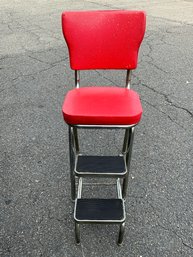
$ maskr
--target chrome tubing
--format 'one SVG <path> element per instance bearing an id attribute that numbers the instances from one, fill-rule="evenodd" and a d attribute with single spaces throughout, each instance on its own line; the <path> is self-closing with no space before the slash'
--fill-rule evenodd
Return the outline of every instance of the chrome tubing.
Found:
<path id="1" fill-rule="evenodd" d="M 75 70 L 75 87 L 78 88 L 80 87 L 80 71 L 79 70 Z"/>
<path id="2" fill-rule="evenodd" d="M 69 150 L 70 166 L 70 171 L 71 187 L 71 197 L 74 202 L 76 195 L 76 185 L 74 169 L 75 158 L 73 150 L 73 131 L 71 126 L 69 126 Z"/>
<path id="3" fill-rule="evenodd" d="M 127 70 L 126 79 L 126 86 L 124 86 L 128 89 L 130 89 L 131 83 L 131 70 Z"/>
<path id="4" fill-rule="evenodd" d="M 124 198 L 125 200 L 126 196 L 128 185 L 129 176 L 130 166 L 132 151 L 133 142 L 134 138 L 134 126 L 133 128 L 129 128 L 129 138 L 127 146 L 126 161 L 127 168 L 127 172 L 123 180 L 122 193 L 123 198 Z"/>

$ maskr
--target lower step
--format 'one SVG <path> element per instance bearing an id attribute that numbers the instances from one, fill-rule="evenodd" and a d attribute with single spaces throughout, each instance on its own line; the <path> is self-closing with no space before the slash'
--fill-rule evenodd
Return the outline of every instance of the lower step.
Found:
<path id="1" fill-rule="evenodd" d="M 92 156 L 78 155 L 77 158 L 75 166 L 75 173 L 79 176 L 88 176 L 92 175 L 94 176 L 98 175 L 105 176 L 116 176 L 120 177 L 125 175 L 127 170 L 123 156 Z"/>
<path id="2" fill-rule="evenodd" d="M 74 218 L 77 222 L 88 223 L 122 223 L 125 219 L 125 210 L 124 203 L 122 199 L 95 199 L 91 198 L 93 199 L 76 199 L 75 206 L 74 214 Z"/>

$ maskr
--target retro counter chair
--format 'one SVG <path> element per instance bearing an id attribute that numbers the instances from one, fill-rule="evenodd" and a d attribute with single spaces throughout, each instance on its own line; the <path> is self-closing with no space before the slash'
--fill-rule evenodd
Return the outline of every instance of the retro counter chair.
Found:
<path id="1" fill-rule="evenodd" d="M 71 196 L 75 203 L 74 213 L 76 242 L 80 244 L 80 232 L 79 227 L 81 223 L 116 223 L 120 225 L 118 244 L 122 244 L 125 221 L 125 202 L 134 133 L 134 129 L 141 119 L 142 109 L 139 96 L 136 92 L 130 89 L 130 83 L 131 71 L 137 67 L 138 51 L 144 35 L 146 18 L 143 11 L 112 10 L 114 11 L 76 11 L 64 12 L 62 15 L 62 26 L 63 32 L 69 51 L 71 69 L 75 71 L 75 88 L 69 91 L 65 97 L 62 109 L 65 122 L 69 125 L 69 130 L 70 173 L 71 177 Z M 101 128 L 114 128 L 124 129 L 125 133 L 122 152 L 119 156 L 98 156 L 82 155 L 79 148 L 78 131 L 81 128 Z M 80 87 L 80 70 L 93 70 L 96 69 L 123 69 L 127 71 L 125 87 L 110 87 L 106 86 Z M 82 198 L 81 194 L 84 177 L 98 177 L 104 177 L 115 178 L 117 182 L 117 198 L 113 199 Z M 78 188 L 76 193 L 76 178 L 78 178 Z"/>

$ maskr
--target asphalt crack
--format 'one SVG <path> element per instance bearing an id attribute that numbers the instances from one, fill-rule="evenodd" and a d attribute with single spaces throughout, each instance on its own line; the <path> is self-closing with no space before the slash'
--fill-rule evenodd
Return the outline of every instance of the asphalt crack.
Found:
<path id="1" fill-rule="evenodd" d="M 101 74 L 99 71 L 95 70 L 96 73 L 99 74 L 100 77 L 105 79 L 111 83 L 115 86 L 118 86 L 114 81 L 107 77 Z"/>
<path id="2" fill-rule="evenodd" d="M 167 116 L 168 119 L 172 122 L 179 126 L 185 130 L 186 130 L 186 128 L 182 126 L 182 125 L 178 123 L 173 119 L 172 119 L 170 115 L 163 111 L 158 108 L 154 105 L 143 98 L 141 98 L 143 102 L 147 103 L 149 105 L 164 115 Z"/>
<path id="3" fill-rule="evenodd" d="M 188 248 L 192 250 L 193 250 L 193 247 L 188 244 L 184 242 L 183 238 L 175 231 L 162 225 L 159 223 L 158 222 L 158 226 L 167 231 L 170 233 L 174 234 L 177 238 L 179 238 L 182 244 L 183 245 Z"/>
<path id="4" fill-rule="evenodd" d="M 165 101 L 171 106 L 177 109 L 178 109 L 185 111 L 192 119 L 193 117 L 193 113 L 189 110 L 186 108 L 182 106 L 180 106 L 175 103 L 170 99 L 168 95 L 162 92 L 158 91 L 144 83 L 135 75 L 133 76 L 138 80 L 139 84 L 149 89 L 155 93 L 163 97 L 164 97 Z"/>
<path id="5" fill-rule="evenodd" d="M 174 230 L 170 228 L 165 226 L 158 221 L 157 220 L 157 225 L 161 228 L 176 236 L 181 242 L 182 245 L 192 250 L 193 250 L 193 246 L 190 245 L 184 242 L 184 239 L 181 237 L 185 235 L 180 235 Z M 148 200 L 147 202 L 148 204 L 152 209 L 154 213 L 157 217 L 159 220 L 160 218 L 160 217 L 156 210 L 156 209 Z"/>

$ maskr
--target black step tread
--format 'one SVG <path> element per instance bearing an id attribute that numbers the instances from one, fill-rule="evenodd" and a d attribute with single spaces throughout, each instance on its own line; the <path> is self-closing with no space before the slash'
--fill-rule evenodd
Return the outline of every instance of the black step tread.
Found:
<path id="1" fill-rule="evenodd" d="M 126 171 L 125 163 L 124 160 L 123 156 L 89 156 L 82 155 L 78 156 L 77 164 L 75 169 L 77 173 L 89 173 L 114 174 L 118 174 L 125 173 Z"/>
<path id="2" fill-rule="evenodd" d="M 74 217 L 76 221 L 85 222 L 83 221 L 92 222 L 121 222 L 125 219 L 124 204 L 123 200 L 121 199 L 97 199 L 91 198 L 93 199 L 78 199 L 76 200 Z"/>

